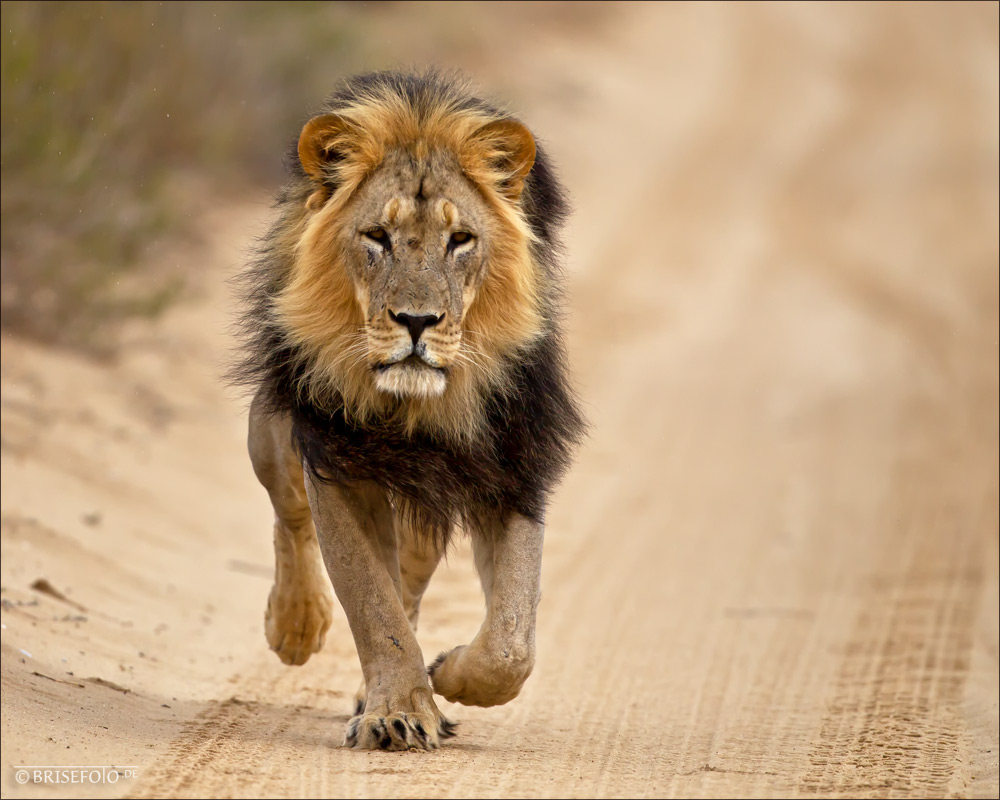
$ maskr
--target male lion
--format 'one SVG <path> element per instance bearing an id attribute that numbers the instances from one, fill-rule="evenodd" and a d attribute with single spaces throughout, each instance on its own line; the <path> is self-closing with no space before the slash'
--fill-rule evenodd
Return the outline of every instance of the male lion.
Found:
<path id="1" fill-rule="evenodd" d="M 557 322 L 557 230 L 566 213 L 563 194 L 528 128 L 439 74 L 376 73 L 351 79 L 302 130 L 291 161 L 291 179 L 278 197 L 279 219 L 266 236 L 248 275 L 248 305 L 244 320 L 248 353 L 237 374 L 257 390 L 250 411 L 249 450 L 253 466 L 275 509 L 276 576 L 265 615 L 267 641 L 285 664 L 302 664 L 321 647 L 331 621 L 332 599 L 323 564 L 349 620 L 365 678 L 344 744 L 361 749 L 433 749 L 455 729 L 434 704 L 433 691 L 454 702 L 491 707 L 514 699 L 533 668 L 545 498 L 566 466 L 583 424 L 567 382 Z M 414 634 L 422 596 L 455 526 L 469 532 L 487 604 L 486 620 L 471 643 L 442 654 L 427 668 Z"/>

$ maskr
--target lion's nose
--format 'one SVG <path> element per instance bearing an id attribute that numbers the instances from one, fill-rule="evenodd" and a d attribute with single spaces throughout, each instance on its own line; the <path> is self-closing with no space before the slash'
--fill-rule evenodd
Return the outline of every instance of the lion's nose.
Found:
<path id="1" fill-rule="evenodd" d="M 389 314 L 392 320 L 401 325 L 408 328 L 413 344 L 416 345 L 420 337 L 425 329 L 433 326 L 440 322 L 444 315 L 438 316 L 432 314 L 428 315 L 413 315 L 405 313 L 395 313 L 390 310 Z"/>

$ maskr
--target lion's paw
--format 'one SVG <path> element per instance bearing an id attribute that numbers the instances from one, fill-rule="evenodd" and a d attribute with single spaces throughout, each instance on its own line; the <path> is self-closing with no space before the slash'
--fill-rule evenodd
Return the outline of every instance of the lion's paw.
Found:
<path id="1" fill-rule="evenodd" d="M 461 646 L 440 654 L 427 669 L 434 691 L 451 702 L 484 707 L 506 704 L 517 696 L 532 670 L 534 660 L 531 654 L 505 651 L 492 656 L 473 645 Z"/>
<path id="2" fill-rule="evenodd" d="M 290 665 L 301 665 L 307 662 L 311 655 L 322 648 L 326 634 L 332 622 L 333 600 L 329 587 L 324 585 L 285 587 L 275 584 L 270 593 L 265 614 L 265 627 L 266 637 L 271 649 L 275 651 L 283 663 Z"/>
<path id="3" fill-rule="evenodd" d="M 356 749 L 371 750 L 379 749 L 392 751 L 411 750 L 432 750 L 440 748 L 440 740 L 455 735 L 456 725 L 444 718 L 423 712 L 397 712 L 384 717 L 377 714 L 363 714 L 352 718 L 348 726 L 344 746 Z"/>

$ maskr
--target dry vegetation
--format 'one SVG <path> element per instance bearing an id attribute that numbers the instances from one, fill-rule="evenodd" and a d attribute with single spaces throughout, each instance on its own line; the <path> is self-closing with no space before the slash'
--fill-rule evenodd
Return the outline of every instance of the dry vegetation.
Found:
<path id="1" fill-rule="evenodd" d="M 192 223 L 210 197 L 277 180 L 288 135 L 343 73 L 361 68 L 378 57 L 368 22 L 377 11 L 355 3 L 221 3 L 4 2 L 2 6 L 2 328 L 54 343 L 106 349 L 118 319 L 158 313 L 182 288 L 182 276 L 156 266 L 156 248 L 194 230 Z"/>
<path id="2" fill-rule="evenodd" d="M 165 245 L 196 231 L 201 209 L 253 187 L 272 189 L 280 179 L 283 154 L 299 125 L 344 75 L 361 70 L 474 61 L 486 42 L 539 25 L 574 30 L 609 12 L 607 7 L 543 2 L 510 6 L 472 3 L 240 2 L 4 2 L 2 6 L 2 279 L 0 285 L 3 329 L 52 343 L 97 351 L 112 348 L 118 320 L 156 315 L 183 289 L 183 273 L 160 254 Z"/>

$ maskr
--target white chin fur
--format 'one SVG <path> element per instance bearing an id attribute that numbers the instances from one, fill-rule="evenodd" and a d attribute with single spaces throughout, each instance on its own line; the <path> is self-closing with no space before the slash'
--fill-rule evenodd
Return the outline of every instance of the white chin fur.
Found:
<path id="1" fill-rule="evenodd" d="M 376 387 L 381 391 L 390 393 L 402 397 L 433 397 L 441 395 L 446 387 L 446 378 L 444 374 L 436 369 L 407 365 L 397 365 L 378 372 L 375 377 Z"/>

